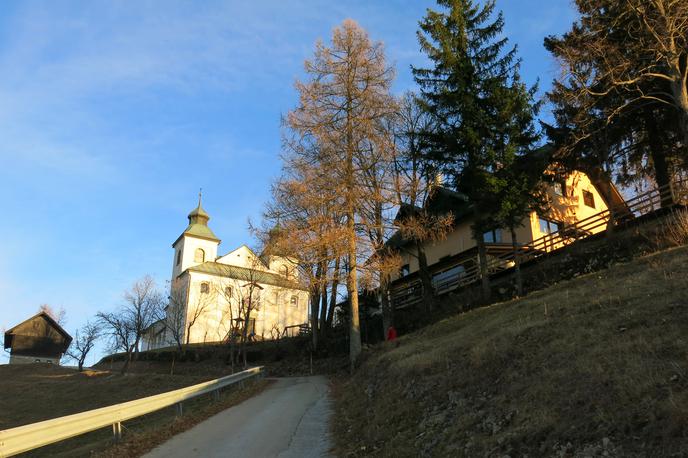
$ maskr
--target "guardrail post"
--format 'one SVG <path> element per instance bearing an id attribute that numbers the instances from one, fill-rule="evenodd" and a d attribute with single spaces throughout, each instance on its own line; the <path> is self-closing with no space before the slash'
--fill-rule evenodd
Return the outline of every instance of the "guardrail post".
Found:
<path id="1" fill-rule="evenodd" d="M 183 415 L 183 404 L 182 402 L 178 402 L 176 405 L 176 414 L 179 418 L 180 417 Z"/>
<path id="2" fill-rule="evenodd" d="M 112 424 L 113 432 L 113 438 L 116 443 L 120 441 L 121 441 L 122 435 L 122 429 L 121 422 L 117 422 Z"/>
<path id="3" fill-rule="evenodd" d="M 217 389 L 213 392 L 214 399 L 217 403 L 220 399 L 220 391 L 221 390 Z"/>

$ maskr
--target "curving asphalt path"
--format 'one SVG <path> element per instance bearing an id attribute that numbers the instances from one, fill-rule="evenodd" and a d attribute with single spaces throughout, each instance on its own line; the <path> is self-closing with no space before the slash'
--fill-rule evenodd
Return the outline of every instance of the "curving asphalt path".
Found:
<path id="1" fill-rule="evenodd" d="M 145 458 L 230 457 L 264 458 L 273 457 L 285 458 L 290 457 L 328 457 L 331 446 L 329 434 L 329 424 L 331 412 L 327 381 L 323 376 L 280 378 L 261 393 L 202 422 L 159 446 L 147 454 Z"/>

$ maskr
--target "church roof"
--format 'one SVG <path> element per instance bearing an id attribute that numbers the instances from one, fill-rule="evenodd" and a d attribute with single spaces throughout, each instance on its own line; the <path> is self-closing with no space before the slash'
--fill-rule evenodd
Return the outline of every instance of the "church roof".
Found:
<path id="1" fill-rule="evenodd" d="M 210 218 L 209 214 L 201 207 L 201 196 L 199 192 L 199 201 L 197 207 L 190 212 L 188 216 L 189 224 L 180 237 L 173 243 L 173 247 L 177 243 L 182 236 L 186 235 L 213 241 L 220 242 L 220 240 L 212 231 L 207 224 Z"/>
<path id="2" fill-rule="evenodd" d="M 254 281 L 258 283 L 268 284 L 293 289 L 308 290 L 296 282 L 288 280 L 282 276 L 274 273 L 237 266 L 218 263 L 210 261 L 186 269 L 190 271 L 225 277 L 245 281 Z"/>
<path id="3" fill-rule="evenodd" d="M 220 242 L 220 240 L 212 231 L 207 225 L 199 224 L 195 223 L 191 223 L 185 230 L 182 235 L 188 235 L 211 240 Z"/>

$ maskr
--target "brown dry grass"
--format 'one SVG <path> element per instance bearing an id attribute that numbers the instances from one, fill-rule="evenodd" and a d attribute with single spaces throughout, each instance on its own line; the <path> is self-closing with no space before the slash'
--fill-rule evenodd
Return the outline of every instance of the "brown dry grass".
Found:
<path id="1" fill-rule="evenodd" d="M 398 348 L 386 345 L 373 350 L 354 377 L 335 385 L 337 414 L 335 430 L 341 456 L 603 456 L 684 456 L 688 446 L 688 250 L 685 246 L 559 284 L 527 297 L 462 314 L 401 338 Z"/>
<path id="2" fill-rule="evenodd" d="M 48 364 L 32 364 L 28 365 L 0 365 L 0 413 L 0 430 L 88 410 L 155 394 L 201 382 L 213 378 L 206 376 L 168 376 L 157 374 L 129 374 L 124 376 L 104 371 L 87 371 L 80 373 L 74 370 Z"/>
<path id="3" fill-rule="evenodd" d="M 143 397 L 199 383 L 217 377 L 204 372 L 200 375 L 173 375 L 137 373 L 124 376 L 106 371 L 87 371 L 79 373 L 71 369 L 45 364 L 0 366 L 0 430 L 75 413 Z M 184 416 L 176 419 L 174 408 L 168 408 L 124 423 L 124 441 L 112 448 L 112 432 L 106 428 L 29 452 L 26 456 L 84 457 L 96 455 L 126 457 L 139 456 L 173 435 L 187 429 L 200 421 L 253 395 L 264 388 L 266 382 L 262 381 L 255 383 L 247 383 L 246 388 L 225 389 L 219 402 L 212 402 L 212 395 L 202 396 L 184 403 Z"/>

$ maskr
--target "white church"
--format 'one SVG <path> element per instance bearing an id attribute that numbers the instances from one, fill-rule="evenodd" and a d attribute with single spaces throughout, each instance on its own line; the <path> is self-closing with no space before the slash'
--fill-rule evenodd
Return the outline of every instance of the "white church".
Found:
<path id="1" fill-rule="evenodd" d="M 296 327 L 308 324 L 309 295 L 307 289 L 300 284 L 298 264 L 288 258 L 272 255 L 257 255 L 245 245 L 218 257 L 218 249 L 221 242 L 208 226 L 209 216 L 202 208 L 200 194 L 198 206 L 188 215 L 189 225 L 172 245 L 174 255 L 169 303 L 166 308 L 166 317 L 149 328 L 143 338 L 142 350 L 173 346 L 178 341 L 184 344 L 226 341 L 231 332 L 241 332 L 244 326 L 248 325 L 247 334 L 256 339 L 273 339 Z"/>

